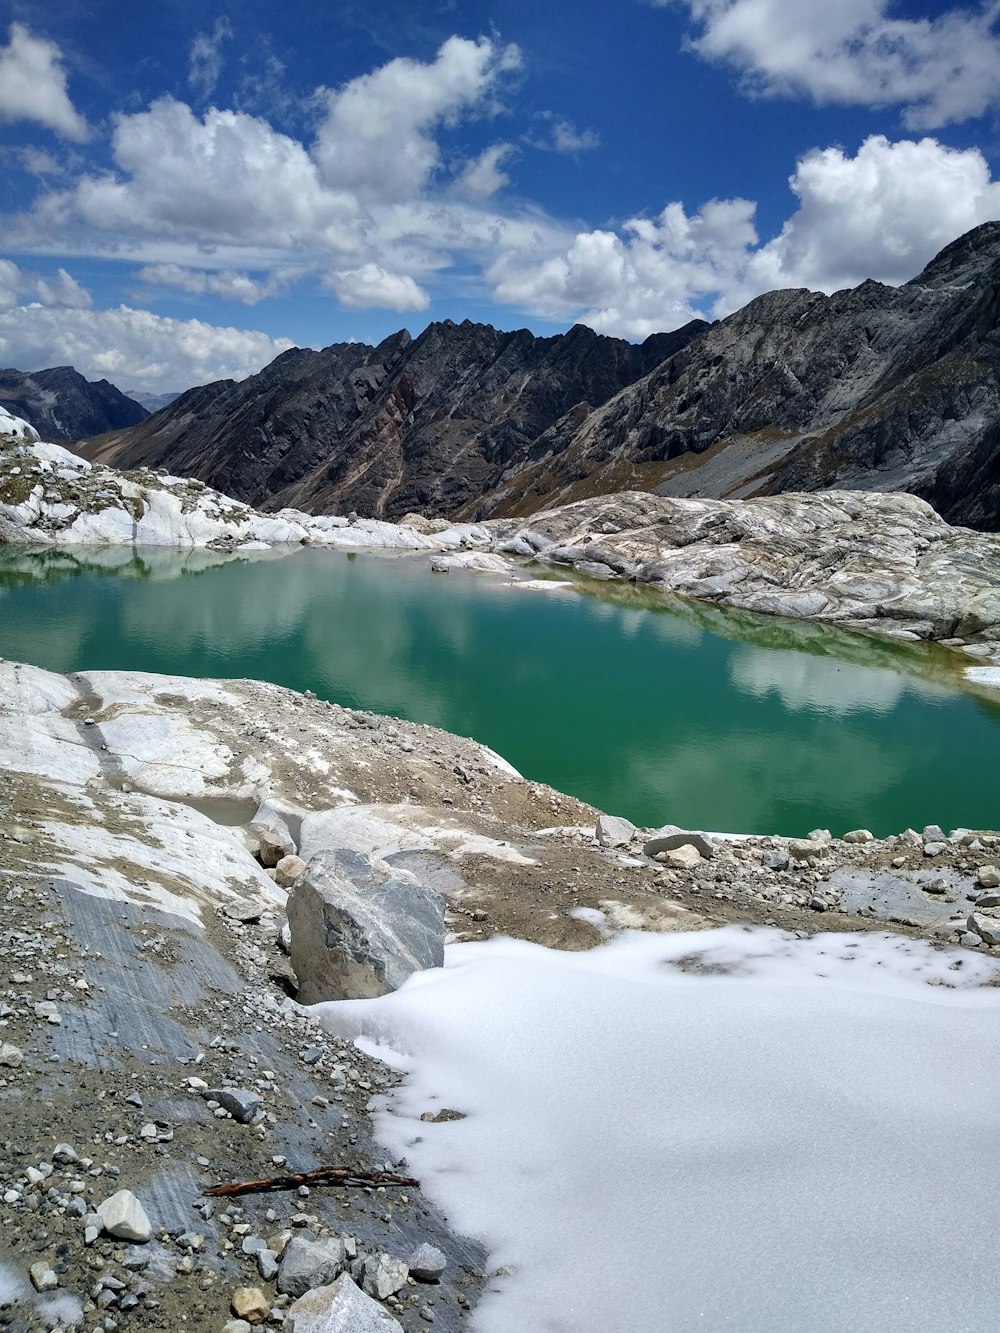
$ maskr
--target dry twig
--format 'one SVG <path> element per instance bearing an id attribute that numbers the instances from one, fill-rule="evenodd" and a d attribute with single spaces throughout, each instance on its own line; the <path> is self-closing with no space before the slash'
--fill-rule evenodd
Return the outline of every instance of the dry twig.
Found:
<path id="1" fill-rule="evenodd" d="M 283 1176 L 268 1177 L 250 1181 L 218 1184 L 203 1190 L 203 1195 L 213 1197 L 229 1197 L 255 1193 L 295 1189 L 301 1186 L 326 1185 L 341 1185 L 350 1187 L 389 1186 L 402 1186 L 419 1189 L 419 1180 L 385 1171 L 371 1171 L 341 1167 L 321 1167 L 307 1172 Z"/>

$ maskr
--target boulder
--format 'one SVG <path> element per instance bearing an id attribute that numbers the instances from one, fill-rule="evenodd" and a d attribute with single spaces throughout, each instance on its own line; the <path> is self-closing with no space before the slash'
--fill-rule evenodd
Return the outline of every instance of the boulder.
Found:
<path id="1" fill-rule="evenodd" d="M 655 859 L 660 862 L 675 869 L 688 870 L 693 870 L 699 867 L 702 861 L 702 856 L 695 846 L 686 843 L 675 848 L 656 853 Z"/>
<path id="2" fill-rule="evenodd" d="M 447 1259 L 441 1250 L 427 1243 L 422 1243 L 409 1257 L 408 1261 L 409 1275 L 419 1282 L 429 1283 L 438 1281 L 442 1275 L 447 1265 Z"/>
<path id="3" fill-rule="evenodd" d="M 610 848 L 625 847 L 630 845 L 637 831 L 635 825 L 625 818 L 601 814 L 597 821 L 595 832 L 596 840 L 601 846 Z"/>
<path id="4" fill-rule="evenodd" d="M 661 852 L 671 852 L 686 846 L 695 848 L 701 858 L 710 859 L 715 855 L 715 848 L 710 838 L 702 833 L 679 830 L 667 825 L 645 843 L 643 850 L 648 857 L 654 857 Z"/>
<path id="5" fill-rule="evenodd" d="M 104 1201 L 95 1209 L 105 1231 L 114 1238 L 143 1243 L 151 1240 L 152 1230 L 150 1222 L 140 1202 L 131 1191 L 122 1189 Z"/>
<path id="6" fill-rule="evenodd" d="M 996 866 L 991 864 L 980 866 L 977 877 L 979 886 L 985 889 L 993 889 L 1000 888 L 1000 869 Z"/>
<path id="7" fill-rule="evenodd" d="M 406 1285 L 409 1274 L 408 1265 L 403 1261 L 384 1252 L 377 1252 L 365 1258 L 361 1270 L 361 1288 L 369 1295 L 380 1300 L 384 1300 L 402 1290 Z"/>
<path id="8" fill-rule="evenodd" d="M 251 1325 L 257 1325 L 263 1323 L 268 1317 L 270 1313 L 270 1304 L 264 1294 L 259 1288 L 241 1287 L 234 1292 L 231 1301 L 231 1309 L 236 1317 L 244 1320 Z"/>
<path id="9" fill-rule="evenodd" d="M 239 1123 L 249 1124 L 260 1109 L 262 1100 L 259 1094 L 249 1090 L 226 1087 L 219 1089 L 204 1089 L 203 1095 L 206 1100 L 214 1100 Z"/>
<path id="10" fill-rule="evenodd" d="M 861 828 L 849 831 L 843 835 L 843 842 L 851 844 L 866 844 L 874 841 L 874 835 L 870 830 Z"/>
<path id="11" fill-rule="evenodd" d="M 407 871 L 397 870 L 365 853 L 342 850 L 318 853 L 309 863 L 307 874 L 290 890 L 287 908 L 291 939 L 291 961 L 299 982 L 299 1003 L 311 1004 L 327 1000 L 376 997 L 396 989 L 415 971 L 444 964 L 444 899 Z"/>
<path id="12" fill-rule="evenodd" d="M 317 1288 L 304 1295 L 289 1308 L 282 1326 L 285 1333 L 403 1333 L 403 1326 L 376 1301 L 362 1291 L 349 1275 L 345 1274 L 332 1284 Z"/>
<path id="13" fill-rule="evenodd" d="M 805 840 L 791 840 L 788 845 L 788 851 L 791 858 L 798 861 L 808 861 L 814 858 L 825 858 L 829 853 L 829 847 L 827 843 L 809 839 Z"/>
<path id="14" fill-rule="evenodd" d="M 969 931 L 974 933 L 988 944 L 993 945 L 1000 945 L 1000 918 L 982 913 L 977 911 L 972 913 L 968 918 L 967 925 Z"/>
<path id="15" fill-rule="evenodd" d="M 277 1280 L 277 1288 L 280 1293 L 298 1297 L 315 1288 L 327 1286 L 339 1277 L 345 1265 L 346 1256 L 344 1242 L 338 1238 L 311 1240 L 296 1235 L 288 1244 L 283 1254 Z"/>

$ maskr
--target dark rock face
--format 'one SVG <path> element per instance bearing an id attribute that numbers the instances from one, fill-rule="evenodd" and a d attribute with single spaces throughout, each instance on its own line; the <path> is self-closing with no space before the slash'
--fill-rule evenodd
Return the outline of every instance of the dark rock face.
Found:
<path id="1" fill-rule="evenodd" d="M 0 370 L 0 402 L 7 410 L 29 422 L 45 441 L 75 440 L 83 437 L 137 425 L 150 415 L 145 408 L 125 395 L 106 379 L 91 383 L 71 367 L 65 366 L 29 373 L 13 369 Z"/>
<path id="2" fill-rule="evenodd" d="M 1000 527 L 1000 330 L 1000 223 L 987 223 L 950 245 L 917 277 L 898 289 L 871 281 L 829 297 L 804 290 L 776 291 L 753 300 L 569 431 L 560 426 L 536 444 L 534 464 L 509 477 L 497 513 L 525 514 L 539 507 L 632 487 L 667 495 L 730 498 L 826 489 L 908 490 L 930 501 L 949 522 L 993 530 Z"/>
<path id="3" fill-rule="evenodd" d="M 374 348 L 358 344 L 338 344 L 319 351 L 294 349 L 281 355 L 260 373 L 238 384 L 228 380 L 188 391 L 143 426 L 83 445 L 85 455 L 123 467 L 164 465 L 260 507 L 355 511 L 364 515 L 397 518 L 411 509 L 438 515 L 474 514 L 508 468 L 525 460 L 538 437 L 568 414 L 578 419 L 653 368 L 709 327 L 699 320 L 672 334 L 655 335 L 638 346 L 576 326 L 564 335 L 540 339 L 526 330 L 505 334 L 487 325 L 445 322 L 430 325 L 416 340 L 403 330 Z"/>

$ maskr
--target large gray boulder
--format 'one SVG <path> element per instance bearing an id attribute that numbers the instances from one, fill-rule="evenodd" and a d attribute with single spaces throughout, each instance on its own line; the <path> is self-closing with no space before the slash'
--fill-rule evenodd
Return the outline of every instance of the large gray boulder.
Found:
<path id="1" fill-rule="evenodd" d="M 445 931 L 443 898 L 407 871 L 398 870 L 366 854 L 342 849 L 319 853 L 310 860 L 307 872 L 291 889 L 287 906 L 292 964 L 299 982 L 298 1000 L 305 1005 L 335 999 L 376 997 L 397 989 L 414 971 L 443 965 Z"/>
<path id="2" fill-rule="evenodd" d="M 299 1299 L 289 1308 L 283 1326 L 287 1333 L 403 1333 L 402 1325 L 380 1304 L 362 1291 L 346 1273 L 332 1284 L 314 1289 Z"/>

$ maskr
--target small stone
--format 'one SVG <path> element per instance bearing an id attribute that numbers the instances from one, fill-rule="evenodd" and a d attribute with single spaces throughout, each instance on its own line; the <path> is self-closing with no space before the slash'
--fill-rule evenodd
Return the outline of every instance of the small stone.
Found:
<path id="1" fill-rule="evenodd" d="M 257 1325 L 263 1323 L 268 1317 L 270 1313 L 270 1303 L 259 1288 L 243 1287 L 236 1290 L 233 1294 L 231 1301 L 231 1308 L 234 1314 L 251 1325 Z"/>
<path id="2" fill-rule="evenodd" d="M 259 900 L 247 898 L 239 898 L 226 903 L 222 909 L 225 916 L 232 920 L 247 924 L 257 922 L 268 909 L 267 905 Z"/>
<path id="3" fill-rule="evenodd" d="M 788 853 L 783 849 L 775 848 L 765 851 L 762 860 L 765 867 L 776 872 L 787 870 L 790 863 L 790 859 Z"/>
<path id="4" fill-rule="evenodd" d="M 29 1269 L 30 1279 L 37 1292 L 45 1292 L 53 1289 L 59 1286 L 58 1278 L 54 1270 L 45 1263 L 40 1261 L 32 1265 Z"/>
<path id="5" fill-rule="evenodd" d="M 73 1147 L 66 1143 L 58 1143 L 53 1151 L 52 1156 L 53 1161 L 60 1164 L 70 1164 L 79 1161 L 78 1155 Z"/>
<path id="6" fill-rule="evenodd" d="M 974 895 L 968 895 L 974 898 L 975 906 L 983 909 L 994 908 L 1000 906 L 1000 892 L 990 890 Z"/>
<path id="7" fill-rule="evenodd" d="M 113 1237 L 142 1243 L 149 1241 L 152 1235 L 152 1228 L 148 1218 L 141 1204 L 134 1194 L 127 1190 L 120 1190 L 98 1206 L 96 1212 L 106 1232 Z"/>
<path id="8" fill-rule="evenodd" d="M 279 1268 L 277 1256 L 268 1248 L 256 1252 L 256 1259 L 259 1275 L 264 1281 L 272 1281 L 276 1278 Z"/>
<path id="9" fill-rule="evenodd" d="M 947 849 L 947 845 L 944 841 L 938 842 L 924 842 L 923 852 L 926 857 L 933 857 L 943 854 Z"/>
<path id="10" fill-rule="evenodd" d="M 443 1252 L 427 1243 L 423 1243 L 411 1254 L 408 1260 L 409 1274 L 416 1280 L 420 1282 L 434 1282 L 440 1279 L 447 1265 L 447 1260 Z"/>
<path id="11" fill-rule="evenodd" d="M 874 835 L 869 829 L 860 828 L 845 833 L 843 839 L 844 843 L 857 844 L 866 844 L 874 841 Z"/>
<path id="12" fill-rule="evenodd" d="M 950 885 L 947 879 L 943 877 L 937 877 L 921 885 L 924 892 L 930 894 L 939 896 L 947 894 L 950 889 Z"/>
<path id="13" fill-rule="evenodd" d="M 288 855 L 281 858 L 274 868 L 276 881 L 282 887 L 290 888 L 308 868 L 307 863 L 300 857 L 296 855 Z"/>

